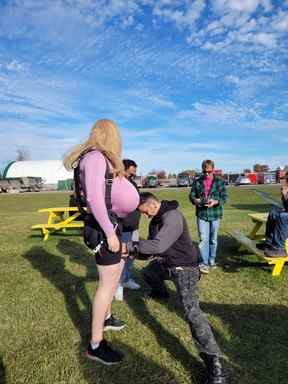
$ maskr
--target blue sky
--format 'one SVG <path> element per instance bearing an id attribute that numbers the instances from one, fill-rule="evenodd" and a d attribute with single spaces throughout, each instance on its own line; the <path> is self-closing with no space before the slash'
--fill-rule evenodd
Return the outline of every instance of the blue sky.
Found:
<path id="1" fill-rule="evenodd" d="M 216 162 L 216 166 L 225 170 L 239 171 L 257 162 L 270 164 L 272 168 L 288 163 L 288 70 L 288 1 L 255 0 L 47 0 L 0 0 L 0 130 L 1 164 L 15 158 L 17 148 L 24 147 L 30 151 L 32 159 L 60 159 L 67 150 L 86 137 L 93 122 L 105 116 L 116 121 L 121 128 L 124 142 L 124 155 L 136 159 L 142 173 L 158 168 L 174 171 L 190 168 L 199 168 L 203 158 L 213 158 Z"/>

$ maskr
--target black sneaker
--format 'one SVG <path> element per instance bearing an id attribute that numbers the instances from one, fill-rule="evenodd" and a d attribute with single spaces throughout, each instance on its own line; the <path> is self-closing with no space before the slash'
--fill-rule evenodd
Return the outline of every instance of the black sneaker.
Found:
<path id="1" fill-rule="evenodd" d="M 122 354 L 112 349 L 107 342 L 103 339 L 100 343 L 97 349 L 92 349 L 90 342 L 89 344 L 86 353 L 87 358 L 97 361 L 98 361 L 105 365 L 113 365 L 117 364 L 121 362 L 123 358 Z"/>
<path id="2" fill-rule="evenodd" d="M 106 319 L 104 323 L 104 331 L 110 330 L 119 331 L 123 329 L 126 325 L 124 322 L 116 318 L 112 315 L 111 314 L 110 318 Z"/>

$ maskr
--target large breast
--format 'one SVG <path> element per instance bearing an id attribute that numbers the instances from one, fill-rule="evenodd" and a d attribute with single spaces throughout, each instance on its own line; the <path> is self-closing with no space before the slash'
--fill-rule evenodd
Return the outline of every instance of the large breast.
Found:
<path id="1" fill-rule="evenodd" d="M 125 216 L 129 213 L 134 211 L 138 207 L 139 203 L 139 196 L 138 192 L 134 186 L 125 178 L 120 178 L 118 177 L 114 179 L 112 187 L 112 199 L 113 211 L 120 216 Z"/>

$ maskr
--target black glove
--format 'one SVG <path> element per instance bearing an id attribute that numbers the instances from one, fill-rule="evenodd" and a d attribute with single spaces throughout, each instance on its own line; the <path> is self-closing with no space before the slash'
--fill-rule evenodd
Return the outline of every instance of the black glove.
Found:
<path id="1" fill-rule="evenodd" d="M 128 252 L 130 257 L 135 258 L 138 256 L 139 252 L 139 242 L 137 241 L 132 241 L 127 243 L 127 252 Z"/>
<path id="2" fill-rule="evenodd" d="M 129 253 L 129 257 L 134 258 L 136 258 L 142 260 L 146 260 L 152 257 L 153 257 L 153 255 L 145 254 L 140 253 L 139 248 L 139 243 L 138 241 L 134 241 L 132 242 L 128 242 L 127 245 L 127 252 Z"/>

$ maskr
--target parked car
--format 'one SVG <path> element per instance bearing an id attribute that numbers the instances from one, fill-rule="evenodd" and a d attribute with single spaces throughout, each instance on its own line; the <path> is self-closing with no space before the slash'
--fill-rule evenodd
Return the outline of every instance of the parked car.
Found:
<path id="1" fill-rule="evenodd" d="M 169 181 L 169 182 L 168 186 L 171 187 L 176 187 L 178 186 L 177 182 L 177 178 L 171 178 L 167 180 Z"/>
<path id="2" fill-rule="evenodd" d="M 252 184 L 250 179 L 247 177 L 243 176 L 239 176 L 236 181 L 235 184 L 236 186 L 243 185 L 250 185 Z"/>
<path id="3" fill-rule="evenodd" d="M 191 184 L 191 180 L 188 174 L 179 174 L 177 177 L 177 186 L 180 187 L 189 187 Z"/>

